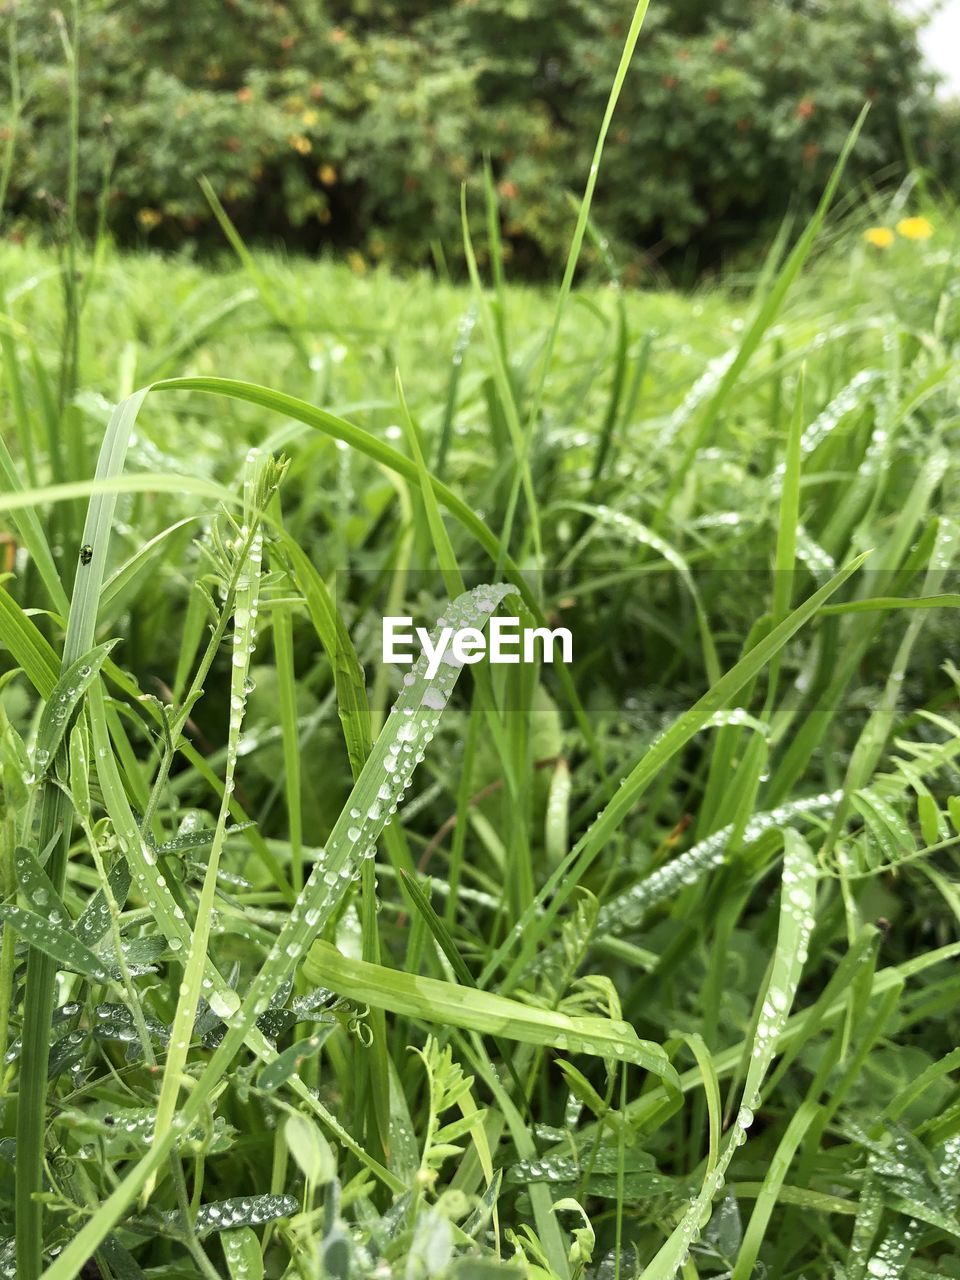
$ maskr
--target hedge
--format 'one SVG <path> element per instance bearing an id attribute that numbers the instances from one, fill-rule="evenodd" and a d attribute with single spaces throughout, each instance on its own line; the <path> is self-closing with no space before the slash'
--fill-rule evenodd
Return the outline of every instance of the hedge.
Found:
<path id="1" fill-rule="evenodd" d="M 504 243 L 517 271 L 535 275 L 559 261 L 570 231 L 569 197 L 582 183 L 631 10 L 628 0 L 354 0 L 350 4 L 312 0 L 82 0 L 78 13 L 60 20 L 45 0 L 21 0 L 14 11 L 23 108 L 14 119 L 8 73 L 3 88 L 15 152 L 6 205 L 14 220 L 56 224 L 65 194 L 70 74 L 63 31 L 78 50 L 81 106 L 79 209 L 86 227 L 94 226 L 99 207 L 119 240 L 147 239 L 164 247 L 221 240 L 197 178 L 206 174 L 245 237 L 312 250 L 330 246 L 349 251 L 359 270 L 367 260 L 426 263 L 441 250 L 452 263 L 459 253 L 459 186 L 477 180 L 489 154 L 500 198 Z M 939 112 L 913 25 L 891 0 L 713 0 L 653 0 L 609 140 L 596 205 L 596 220 L 624 263 L 636 271 L 651 261 L 711 263 L 749 241 L 792 206 L 801 214 L 817 194 L 863 101 L 873 104 L 849 174 L 849 182 L 895 178 L 933 146 Z"/>

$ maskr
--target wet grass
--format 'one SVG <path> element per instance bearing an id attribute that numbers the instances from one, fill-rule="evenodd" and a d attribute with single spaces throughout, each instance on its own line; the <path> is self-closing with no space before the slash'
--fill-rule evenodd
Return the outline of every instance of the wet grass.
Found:
<path id="1" fill-rule="evenodd" d="M 217 271 L 151 256 L 79 255 L 80 285 L 64 295 L 59 261 L 37 246 L 2 246 L 3 445 L 0 724 L 0 1049 L 4 1056 L 0 1193 L 5 1275 L 66 1280 L 90 1262 L 104 1278 L 535 1275 L 887 1277 L 955 1274 L 960 1098 L 957 1082 L 960 797 L 956 621 L 958 337 L 951 217 L 933 210 L 934 236 L 876 251 L 859 234 L 868 221 L 897 222 L 910 192 L 886 206 L 846 210 L 773 247 L 763 272 L 684 296 L 605 285 L 546 294 L 504 283 L 495 237 L 477 245 L 472 288 L 246 253 Z M 576 647 L 570 667 L 390 670 L 379 661 L 382 614 L 482 626 L 495 610 L 570 627 Z"/>

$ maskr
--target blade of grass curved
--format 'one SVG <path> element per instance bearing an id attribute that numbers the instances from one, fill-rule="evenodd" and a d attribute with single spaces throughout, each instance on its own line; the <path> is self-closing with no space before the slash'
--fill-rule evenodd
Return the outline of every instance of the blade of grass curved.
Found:
<path id="1" fill-rule="evenodd" d="M 55 687 L 60 667 L 60 661 L 53 648 L 33 621 L 3 587 L 0 578 L 0 639 L 43 699 L 48 699 Z"/>
<path id="2" fill-rule="evenodd" d="M 14 493 L 0 494 L 0 511 L 11 511 L 90 496 L 91 502 L 99 497 L 109 496 L 113 501 L 122 493 L 190 493 L 213 499 L 226 505 L 236 504 L 236 496 L 215 482 L 188 475 L 143 472 L 127 475 L 114 474 L 85 481 L 74 481 L 21 490 Z M 83 542 L 90 545 L 89 538 L 85 536 Z M 144 392 L 137 395 L 142 399 Z"/>
<path id="3" fill-rule="evenodd" d="M 700 1033 L 673 1033 L 686 1043 L 694 1057 L 702 1077 L 708 1117 L 708 1147 L 705 1172 L 708 1177 L 716 1166 L 719 1154 L 720 1133 L 722 1118 L 722 1106 L 719 1079 L 710 1050 Z"/>
<path id="4" fill-rule="evenodd" d="M 150 391 L 195 391 L 245 401 L 304 423 L 364 454 L 419 487 L 420 477 L 415 461 L 368 432 L 345 419 L 290 395 L 244 381 L 215 377 L 188 377 L 162 380 L 151 385 Z M 496 562 L 500 552 L 500 540 L 456 493 L 431 474 L 430 482 L 437 499 Z M 535 602 L 516 565 L 505 557 L 504 571 L 533 609 Z"/>
<path id="5" fill-rule="evenodd" d="M 68 599 L 58 575 L 46 535 L 31 503 L 19 508 L 14 520 L 24 545 L 34 562 L 54 609 L 65 614 L 68 608 Z M 0 438 L 0 473 L 10 491 L 15 493 L 28 492 L 22 486 L 13 460 L 1 436 Z"/>
<path id="6" fill-rule="evenodd" d="M 302 968 L 309 980 L 359 1002 L 424 1021 L 456 1026 L 485 1035 L 605 1058 L 627 1061 L 650 1072 L 671 1086 L 677 1087 L 680 1080 L 661 1046 L 639 1039 L 630 1023 L 591 1016 L 571 1016 L 558 1011 L 536 1007 L 470 987 L 350 959 L 321 939 L 314 944 Z"/>

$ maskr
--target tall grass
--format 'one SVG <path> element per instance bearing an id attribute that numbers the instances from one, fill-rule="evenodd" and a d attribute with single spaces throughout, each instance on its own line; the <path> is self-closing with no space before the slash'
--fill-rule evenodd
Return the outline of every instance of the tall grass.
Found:
<path id="1" fill-rule="evenodd" d="M 240 266 L 218 272 L 97 249 L 98 275 L 74 294 L 90 263 L 73 237 L 62 264 L 34 245 L 0 248 L 4 372 L 1 512 L 12 554 L 0 594 L 0 866 L 3 1273 L 29 1280 L 75 1277 L 456 1276 L 896 1276 L 948 1274 L 957 1232 L 957 850 L 960 843 L 954 561 L 957 549 L 957 325 L 950 226 L 877 254 L 858 235 L 884 206 L 831 214 L 832 185 L 809 228 L 775 245 L 759 278 L 681 296 L 573 286 L 601 156 L 599 147 L 556 298 L 508 285 L 490 176 L 485 243 L 468 242 L 470 289 L 251 255 L 209 193 Z M 379 661 L 379 617 L 388 611 L 483 626 L 497 609 L 571 626 L 577 654 L 569 669 L 390 672 Z M 639 5 L 610 112 L 643 17 Z"/>

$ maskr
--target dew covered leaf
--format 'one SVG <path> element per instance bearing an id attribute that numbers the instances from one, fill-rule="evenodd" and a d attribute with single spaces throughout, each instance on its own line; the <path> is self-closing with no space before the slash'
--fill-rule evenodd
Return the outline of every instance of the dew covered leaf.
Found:
<path id="1" fill-rule="evenodd" d="M 75 972 L 102 983 L 110 982 L 112 974 L 95 954 L 63 926 L 51 923 L 48 919 L 16 906 L 0 906 L 0 919 L 13 929 L 27 942 L 55 960 L 61 968 Z"/>
<path id="2" fill-rule="evenodd" d="M 276 1058 L 262 1069 L 257 1079 L 257 1086 L 268 1093 L 274 1091 L 286 1082 L 292 1074 L 299 1071 L 301 1065 L 317 1055 L 320 1051 L 324 1042 L 334 1029 L 334 1024 L 321 1027 L 311 1036 L 300 1040 L 282 1051 Z"/>
<path id="3" fill-rule="evenodd" d="M 90 1032 L 84 1030 L 74 1030 L 67 1033 L 55 1041 L 51 1048 L 47 1068 L 48 1079 L 53 1080 L 65 1072 L 78 1065 L 85 1057 L 91 1042 Z"/>
<path id="4" fill-rule="evenodd" d="M 734 829 L 733 824 L 729 824 L 703 839 L 686 851 L 651 872 L 621 894 L 609 900 L 600 910 L 597 923 L 597 933 L 602 936 L 612 931 L 619 932 L 638 926 L 648 912 L 677 893 L 685 886 L 695 884 L 700 878 L 723 864 Z M 773 810 L 756 814 L 748 820 L 740 841 L 746 845 L 755 842 L 768 832 L 777 830 L 787 823 L 793 824 L 830 814 L 840 800 L 842 792 L 836 791 L 789 802 Z"/>
<path id="5" fill-rule="evenodd" d="M 110 927 L 111 915 L 107 895 L 101 887 L 90 899 L 81 914 L 72 926 L 72 931 L 77 940 L 87 946 L 92 946 L 100 940 Z M 128 895 L 132 879 L 126 860 L 119 856 L 108 875 L 110 890 L 117 905 L 122 910 Z"/>
<path id="6" fill-rule="evenodd" d="M 71 664 L 60 677 L 45 705 L 38 726 L 35 759 L 37 777 L 41 778 L 45 775 L 57 753 L 73 713 L 118 641 L 112 640 L 94 647 Z"/>
<path id="7" fill-rule="evenodd" d="M 28 848 L 21 846 L 16 849 L 14 860 L 18 885 L 20 892 L 29 905 L 29 909 L 44 916 L 52 925 L 71 925 L 69 914 L 58 893 L 34 853 Z"/>
<path id="8" fill-rule="evenodd" d="M 908 825 L 892 805 L 873 789 L 863 789 L 853 793 L 850 800 L 861 817 L 884 862 L 895 863 L 901 858 L 916 852 L 917 845 Z"/>
<path id="9" fill-rule="evenodd" d="M 251 1227 L 241 1227 L 221 1232 L 221 1242 L 225 1260 L 231 1280 L 263 1280 L 264 1273 L 263 1260 L 259 1239 Z"/>
<path id="10" fill-rule="evenodd" d="M 166 941 L 162 937 L 154 936 L 145 936 L 122 941 L 122 946 L 125 963 L 131 974 L 136 975 L 154 971 L 156 962 L 164 953 L 167 946 Z"/>
<path id="11" fill-rule="evenodd" d="M 604 1199 L 616 1199 L 618 1194 L 618 1162 L 620 1154 L 616 1146 L 604 1145 L 593 1151 L 584 1152 L 581 1159 L 561 1153 L 551 1153 L 542 1157 L 517 1161 L 506 1169 L 507 1184 L 527 1185 L 539 1182 L 566 1187 L 580 1185 L 583 1178 L 588 1193 Z M 673 1194 L 677 1188 L 677 1180 L 659 1173 L 652 1156 L 641 1150 L 627 1147 L 624 1152 L 623 1165 L 624 1169 L 623 1190 L 627 1200 L 638 1200 Z"/>
<path id="12" fill-rule="evenodd" d="M 114 1040 L 124 1043 L 139 1045 L 139 1037 L 132 1013 L 123 1005 L 115 1003 L 104 1003 L 97 1006 L 91 1031 L 97 1039 Z M 161 1046 L 166 1044 L 169 1038 L 168 1029 L 160 1020 L 145 1010 L 142 1015 L 146 1026 L 152 1038 Z"/>
<path id="13" fill-rule="evenodd" d="M 153 846 L 155 853 L 161 856 L 178 856 L 192 850 L 207 848 L 212 845 L 216 834 L 215 829 L 197 826 L 181 832 L 174 837 Z M 223 837 L 228 838 L 254 827 L 255 822 L 245 822 L 227 826 Z"/>
<path id="14" fill-rule="evenodd" d="M 201 1205 L 195 1219 L 195 1231 L 200 1238 L 215 1232 L 223 1232 L 245 1227 L 256 1227 L 284 1218 L 288 1218 L 299 1212 L 299 1201 L 291 1195 L 265 1194 L 232 1198 Z"/>

